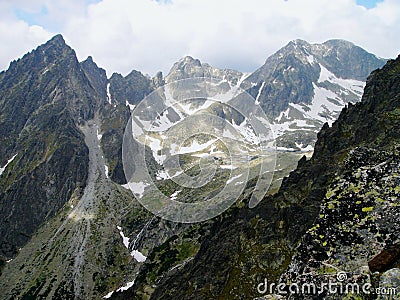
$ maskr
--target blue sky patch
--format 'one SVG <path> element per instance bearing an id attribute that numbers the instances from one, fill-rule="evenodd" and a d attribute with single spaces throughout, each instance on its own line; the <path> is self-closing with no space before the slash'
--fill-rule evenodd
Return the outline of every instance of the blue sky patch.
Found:
<path id="1" fill-rule="evenodd" d="M 14 11 L 15 16 L 20 20 L 26 21 L 25 22 L 29 25 L 38 25 L 41 18 L 48 15 L 48 9 L 43 4 L 40 11 L 36 12 L 29 12 L 25 10 L 17 8 Z"/>
<path id="2" fill-rule="evenodd" d="M 357 4 L 360 5 L 361 5 L 367 8 L 367 9 L 374 8 L 377 4 L 378 3 L 383 2 L 383 0 L 356 0 Z"/>

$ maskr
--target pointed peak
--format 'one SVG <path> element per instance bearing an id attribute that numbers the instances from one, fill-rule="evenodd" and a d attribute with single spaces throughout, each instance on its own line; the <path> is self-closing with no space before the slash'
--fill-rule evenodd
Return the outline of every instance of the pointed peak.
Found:
<path id="1" fill-rule="evenodd" d="M 196 59 L 191 56 L 188 55 L 182 58 L 177 62 L 180 64 L 192 64 L 201 65 L 201 63 L 199 59 Z"/>
<path id="2" fill-rule="evenodd" d="M 120 73 L 116 72 L 113 72 L 110 78 L 108 79 L 111 80 L 115 80 L 122 79 L 123 77 Z"/>
<path id="3" fill-rule="evenodd" d="M 292 40 L 289 42 L 283 47 L 276 52 L 271 57 L 267 58 L 266 63 L 267 63 L 270 58 L 275 58 L 273 57 L 280 59 L 284 56 L 295 54 L 296 55 L 306 55 L 310 53 L 310 49 L 312 48 L 312 45 L 308 42 L 304 40 L 300 39 L 294 39 L 296 40 Z"/>
<path id="4" fill-rule="evenodd" d="M 82 67 L 86 69 L 87 70 L 96 70 L 100 71 L 100 72 L 105 74 L 106 73 L 104 69 L 100 68 L 94 61 L 92 57 L 93 56 L 88 56 L 85 60 L 80 63 Z"/>
<path id="5" fill-rule="evenodd" d="M 293 49 L 298 50 L 296 49 L 308 51 L 310 49 L 311 45 L 310 43 L 304 40 L 300 39 L 296 39 L 289 42 L 283 49 Z"/>
<path id="6" fill-rule="evenodd" d="M 96 63 L 94 61 L 92 57 L 93 56 L 88 56 L 85 60 L 81 62 L 82 65 L 91 66 L 93 66 L 97 68 L 98 67 Z"/>
<path id="7" fill-rule="evenodd" d="M 188 55 L 184 56 L 181 60 L 180 58 L 180 61 L 191 61 L 195 60 L 192 56 Z"/>
<path id="8" fill-rule="evenodd" d="M 295 45 L 299 45 L 303 46 L 306 45 L 310 45 L 307 41 L 300 39 L 296 39 L 289 42 L 289 44 Z"/>
<path id="9" fill-rule="evenodd" d="M 60 34 L 58 34 L 56 35 L 49 40 L 46 44 L 53 44 L 62 45 L 66 45 L 66 43 L 62 35 Z"/>
<path id="10" fill-rule="evenodd" d="M 97 65 L 93 60 L 92 56 L 88 56 L 86 59 L 80 62 L 83 65 L 93 65 L 97 67 Z"/>
<path id="11" fill-rule="evenodd" d="M 65 51 L 71 54 L 75 55 L 75 53 L 70 46 L 67 45 L 62 35 L 61 34 L 57 34 L 48 41 L 37 48 L 37 50 L 41 49 L 45 53 L 56 52 L 60 52 L 60 53 Z"/>
<path id="12" fill-rule="evenodd" d="M 146 75 L 141 74 L 143 73 L 137 70 L 133 69 L 129 74 L 124 77 L 127 78 L 134 78 L 139 76 L 141 77 Z"/>

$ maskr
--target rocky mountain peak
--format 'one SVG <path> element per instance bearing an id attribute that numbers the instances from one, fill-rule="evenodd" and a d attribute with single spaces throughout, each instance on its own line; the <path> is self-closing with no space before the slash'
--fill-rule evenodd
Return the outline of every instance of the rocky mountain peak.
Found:
<path id="1" fill-rule="evenodd" d="M 199 66 L 201 66 L 201 63 L 199 59 L 193 58 L 193 57 L 188 55 L 188 56 L 183 57 L 183 58 L 178 61 L 178 64 L 191 64 Z"/>
<path id="2" fill-rule="evenodd" d="M 304 51 L 305 50 L 309 50 L 311 46 L 307 41 L 301 39 L 297 39 L 289 42 L 282 50 L 293 49 L 300 49 Z"/>
<path id="3" fill-rule="evenodd" d="M 91 85 L 99 96 L 101 100 L 102 104 L 103 103 L 107 100 L 106 88 L 108 80 L 107 79 L 106 71 L 98 66 L 93 60 L 92 56 L 88 56 L 88 58 L 80 63 L 82 69 L 84 73 L 89 81 Z"/>
<path id="4" fill-rule="evenodd" d="M 329 40 L 321 44 L 316 44 L 312 45 L 312 54 L 319 59 L 322 65 L 323 65 L 339 78 L 348 79 L 354 79 L 362 81 L 365 81 L 371 71 L 381 67 L 386 61 L 385 59 L 381 59 L 348 41 L 337 39 Z M 360 62 L 355 65 L 354 61 Z"/>
<path id="5" fill-rule="evenodd" d="M 24 55 L 23 57 L 12 62 L 10 64 L 9 70 L 15 72 L 23 69 L 28 63 L 30 66 L 32 71 L 38 71 L 42 70 L 43 73 L 46 68 L 47 69 L 56 64 L 58 64 L 63 61 L 67 64 L 76 66 L 78 63 L 75 52 L 72 48 L 67 45 L 61 35 L 56 35 L 50 40 L 44 44 L 41 45 L 32 51 Z"/>
<path id="6" fill-rule="evenodd" d="M 203 67 L 200 61 L 200 60 L 192 58 L 191 56 L 185 56 L 185 57 L 181 59 L 177 62 L 174 64 L 169 73 L 166 77 L 166 83 L 187 78 L 196 77 L 202 77 L 204 76 L 204 72 Z"/>
<path id="7" fill-rule="evenodd" d="M 88 56 L 83 62 L 85 62 L 89 64 L 95 64 L 97 66 L 93 60 L 93 57 L 92 56 Z"/>
<path id="8" fill-rule="evenodd" d="M 322 45 L 326 46 L 330 48 L 346 48 L 351 49 L 349 48 L 357 47 L 355 44 L 349 41 L 341 39 L 330 39 L 332 40 L 325 41 Z"/>
<path id="9" fill-rule="evenodd" d="M 109 80 L 109 91 L 111 99 L 108 100 L 114 102 L 126 105 L 128 104 L 135 105 L 154 90 L 152 79 L 147 76 L 136 70 L 132 70 L 129 74 L 124 77 L 120 74 L 114 73 Z"/>
<path id="10" fill-rule="evenodd" d="M 76 56 L 75 52 L 71 47 L 67 45 L 62 35 L 58 34 L 44 44 L 40 46 L 35 50 L 32 53 L 44 55 L 42 56 L 54 59 L 56 59 L 58 55 L 58 57 L 71 57 L 76 58 Z"/>
<path id="11" fill-rule="evenodd" d="M 60 55 L 66 50 L 74 53 L 74 50 L 67 45 L 62 35 L 58 34 L 45 43 L 40 46 L 35 50 L 32 52 L 38 51 L 42 51 L 42 54 L 47 55 L 51 54 L 51 53 L 55 54 L 57 51 Z"/>
<path id="12" fill-rule="evenodd" d="M 62 45 L 66 45 L 66 43 L 62 35 L 60 34 L 58 34 L 56 35 L 47 42 L 50 43 Z"/>
<path id="13" fill-rule="evenodd" d="M 278 146 L 282 146 L 288 149 L 300 149 L 299 145 L 303 145 L 303 149 L 313 145 L 316 137 L 315 132 L 320 129 L 325 122 L 331 123 L 336 120 L 342 108 L 348 103 L 355 103 L 360 100 L 367 76 L 372 71 L 380 67 L 385 63 L 385 59 L 379 59 L 374 55 L 347 41 L 341 40 L 329 40 L 322 44 L 311 44 L 303 40 L 294 40 L 268 58 L 264 65 L 257 70 L 243 82 L 242 87 L 249 91 L 270 118 L 278 139 Z"/>
<path id="14" fill-rule="evenodd" d="M 97 69 L 101 71 L 101 73 L 104 73 L 105 75 L 105 70 L 99 67 L 94 61 L 92 57 L 93 56 L 88 56 L 87 59 L 81 62 L 81 66 L 85 66 L 85 68 L 88 68 Z"/>
<path id="15" fill-rule="evenodd" d="M 169 73 L 165 78 L 165 82 L 168 83 L 178 80 L 189 78 L 202 77 L 215 78 L 228 81 L 231 85 L 235 85 L 239 83 L 240 79 L 243 77 L 243 73 L 235 70 L 214 68 L 210 64 L 206 63 L 202 63 L 199 59 L 196 59 L 190 56 L 186 56 L 174 64 Z"/>

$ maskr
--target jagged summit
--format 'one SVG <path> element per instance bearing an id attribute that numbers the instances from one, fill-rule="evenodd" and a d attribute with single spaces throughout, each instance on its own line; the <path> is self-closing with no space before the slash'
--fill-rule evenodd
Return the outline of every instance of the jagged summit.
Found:
<path id="1" fill-rule="evenodd" d="M 305 40 L 301 39 L 296 39 L 291 41 L 285 46 L 288 47 L 299 47 L 297 46 L 304 47 L 310 47 L 311 45 L 310 43 Z"/>
<path id="2" fill-rule="evenodd" d="M 92 56 L 88 56 L 86 59 L 80 62 L 81 65 L 84 65 L 88 67 L 90 66 L 94 68 L 98 68 L 105 72 L 105 70 L 99 67 L 93 59 L 93 57 Z"/>
<path id="3" fill-rule="evenodd" d="M 335 47 L 348 47 L 346 48 L 358 47 L 355 44 L 349 41 L 342 39 L 331 39 L 326 41 L 322 44 L 325 45 Z"/>
<path id="4" fill-rule="evenodd" d="M 203 77 L 204 75 L 204 69 L 200 61 L 200 60 L 192 58 L 191 56 L 185 56 L 174 64 L 169 73 L 166 77 L 166 82 L 170 82 L 187 78 L 194 77 Z"/>
<path id="5" fill-rule="evenodd" d="M 66 43 L 62 35 L 58 34 L 52 38 L 47 42 L 41 45 L 36 49 L 32 51 L 32 53 L 39 52 L 44 55 L 53 56 L 59 55 L 62 56 L 68 55 L 76 57 L 75 51 L 68 45 Z"/>
<path id="6" fill-rule="evenodd" d="M 84 59 L 84 61 L 92 63 L 94 63 L 93 58 L 92 56 L 88 56 L 86 59 L 85 61 Z"/>
<path id="7" fill-rule="evenodd" d="M 64 37 L 63 38 L 62 34 L 57 34 L 51 38 L 48 42 L 48 43 L 53 44 L 57 44 L 62 45 L 62 44 L 66 45 L 66 43 Z"/>
<path id="8" fill-rule="evenodd" d="M 173 66 L 168 74 L 165 78 L 165 82 L 168 83 L 178 80 L 189 78 L 202 77 L 214 78 L 223 80 L 224 79 L 228 81 L 231 85 L 235 85 L 239 83 L 242 78 L 244 74 L 241 72 L 235 70 L 214 68 L 207 63 L 203 63 L 198 59 L 196 59 L 190 56 L 185 56 L 173 65 Z"/>
<path id="9" fill-rule="evenodd" d="M 35 49 L 24 55 L 23 57 L 11 62 L 8 70 L 16 70 L 15 68 L 22 66 L 16 62 L 25 61 L 30 61 L 34 69 L 42 68 L 46 68 L 50 64 L 56 64 L 58 61 L 66 59 L 68 60 L 70 64 L 77 64 L 76 54 L 74 50 L 66 44 L 62 35 L 57 35 L 45 43 L 39 46 Z"/>
<path id="10" fill-rule="evenodd" d="M 187 55 L 185 56 L 179 60 L 176 64 L 186 64 L 190 63 L 198 65 L 202 65 L 201 64 L 200 60 L 189 55 Z"/>

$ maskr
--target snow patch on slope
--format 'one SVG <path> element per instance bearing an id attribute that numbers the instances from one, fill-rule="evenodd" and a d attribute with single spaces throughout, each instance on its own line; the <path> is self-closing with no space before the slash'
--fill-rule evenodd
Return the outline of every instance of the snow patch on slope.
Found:
<path id="1" fill-rule="evenodd" d="M 122 185 L 122 187 L 123 187 L 130 190 L 136 195 L 140 198 L 143 197 L 144 192 L 146 187 L 150 185 L 150 184 L 143 182 L 129 182 L 126 184 Z"/>
<path id="2" fill-rule="evenodd" d="M 131 104 L 126 100 L 125 105 L 129 107 L 131 111 L 133 111 L 135 107 L 135 105 Z"/>
<path id="3" fill-rule="evenodd" d="M 133 249 L 130 253 L 131 256 L 138 262 L 142 262 L 146 261 L 147 257 L 145 256 L 139 251 L 135 249 Z M 120 226 L 117 226 L 117 230 L 118 229 L 124 245 L 129 251 L 129 238 L 125 236 Z M 134 244 L 133 246 L 135 246 Z M 136 240 L 135 241 L 136 243 Z"/>
<path id="4" fill-rule="evenodd" d="M 181 190 L 177 190 L 179 191 L 175 191 L 172 195 L 171 193 L 170 199 L 172 200 L 176 200 L 179 193 L 183 191 Z"/>
<path id="5" fill-rule="evenodd" d="M 179 154 L 185 154 L 202 151 L 206 149 L 210 146 L 215 142 L 218 140 L 216 139 L 211 140 L 206 142 L 207 143 L 199 144 L 197 140 L 193 140 L 190 146 L 184 147 L 180 147 L 178 151 L 176 149 L 171 149 L 171 153 L 172 155 Z"/>
<path id="6" fill-rule="evenodd" d="M 133 286 L 135 281 L 133 279 L 133 281 L 126 283 L 125 286 L 121 287 L 116 290 L 116 292 L 120 292 L 125 291 L 129 289 Z M 103 298 L 106 299 L 110 298 L 112 296 L 115 291 L 111 291 L 111 292 L 104 296 Z"/>
<path id="7" fill-rule="evenodd" d="M 352 79 L 346 79 L 338 78 L 331 72 L 322 65 L 320 63 L 319 65 L 321 69 L 319 79 L 318 78 L 318 83 L 322 83 L 326 81 L 336 84 L 337 84 L 348 90 L 349 90 L 358 95 L 362 95 L 365 84 L 365 82 Z"/>
<path id="8" fill-rule="evenodd" d="M 227 180 L 226 184 L 228 185 L 229 184 L 239 178 L 242 177 L 243 174 L 239 174 L 239 175 L 233 177 Z"/>
<path id="9" fill-rule="evenodd" d="M 147 257 L 143 255 L 140 251 L 136 250 L 134 250 L 131 252 L 131 256 L 138 262 L 142 262 L 146 261 Z"/>

